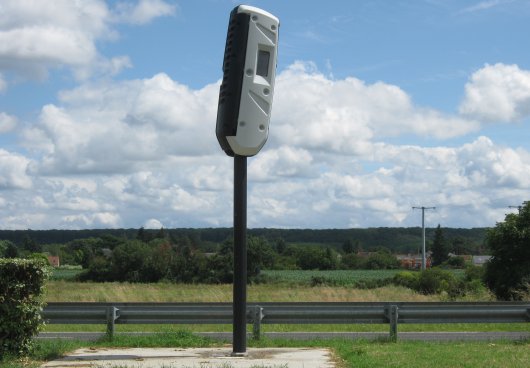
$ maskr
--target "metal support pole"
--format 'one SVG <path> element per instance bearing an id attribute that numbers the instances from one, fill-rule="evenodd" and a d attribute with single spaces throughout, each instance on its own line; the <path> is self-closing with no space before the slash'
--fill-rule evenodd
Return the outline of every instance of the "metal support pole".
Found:
<path id="1" fill-rule="evenodd" d="M 255 306 L 253 316 L 253 338 L 257 340 L 261 339 L 261 321 L 263 318 L 263 307 L 257 306 Z"/>
<path id="2" fill-rule="evenodd" d="M 426 270 L 426 248 L 425 229 L 425 222 L 424 220 L 425 216 L 424 217 L 425 211 L 425 207 L 420 208 L 422 209 L 422 263 L 421 268 L 422 270 Z"/>
<path id="3" fill-rule="evenodd" d="M 119 309 L 113 306 L 107 308 L 107 329 L 106 333 L 110 340 L 114 337 L 115 329 L 115 322 L 118 317 L 118 315 Z"/>
<path id="4" fill-rule="evenodd" d="M 411 207 L 414 209 L 421 209 L 422 211 L 422 260 L 421 269 L 424 270 L 426 269 L 426 248 L 425 229 L 425 212 L 426 208 L 427 210 L 431 209 L 433 210 L 437 208 L 435 207 L 426 207 L 422 206 L 420 207 Z"/>
<path id="5" fill-rule="evenodd" d="M 394 342 L 397 342 L 398 334 L 398 306 L 396 305 L 391 305 L 389 309 L 390 334 L 390 340 Z"/>
<path id="6" fill-rule="evenodd" d="M 236 155 L 234 158 L 234 269 L 233 292 L 233 355 L 246 355 L 246 329 L 247 317 L 246 312 L 247 290 L 247 251 L 246 242 L 247 212 L 247 157 Z"/>

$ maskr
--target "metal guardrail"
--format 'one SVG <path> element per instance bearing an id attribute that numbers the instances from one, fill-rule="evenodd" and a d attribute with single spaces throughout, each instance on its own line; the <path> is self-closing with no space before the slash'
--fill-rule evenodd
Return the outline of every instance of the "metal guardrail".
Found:
<path id="1" fill-rule="evenodd" d="M 247 322 L 253 324 L 253 334 L 255 338 L 260 338 L 262 324 L 390 324 L 390 339 L 396 340 L 398 335 L 398 325 L 402 323 L 408 324 L 415 323 L 530 323 L 530 302 L 450 302 L 446 303 L 428 302 L 344 302 L 314 303 L 310 302 L 298 303 L 251 303 L 247 304 Z M 111 337 L 114 333 L 116 324 L 232 324 L 232 303 L 48 303 L 42 313 L 43 319 L 50 324 L 107 324 L 107 332 Z"/>

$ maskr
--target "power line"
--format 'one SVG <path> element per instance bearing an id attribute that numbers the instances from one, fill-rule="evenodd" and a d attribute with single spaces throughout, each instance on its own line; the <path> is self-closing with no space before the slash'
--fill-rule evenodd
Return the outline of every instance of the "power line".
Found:
<path id="1" fill-rule="evenodd" d="M 425 210 L 434 210 L 437 208 L 435 207 L 427 207 L 423 206 L 419 207 L 413 206 L 412 209 L 421 209 L 422 211 L 422 266 L 422 270 L 426 270 L 426 259 L 425 238 L 425 220 L 424 222 L 425 214 Z"/>

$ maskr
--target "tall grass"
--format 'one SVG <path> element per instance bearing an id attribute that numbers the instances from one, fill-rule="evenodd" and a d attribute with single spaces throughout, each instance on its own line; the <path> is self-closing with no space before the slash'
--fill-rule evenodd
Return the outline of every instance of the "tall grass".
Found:
<path id="1" fill-rule="evenodd" d="M 232 285 L 228 284 L 217 285 L 157 283 L 149 284 L 113 283 L 86 283 L 59 281 L 50 281 L 47 285 L 46 302 L 232 302 Z M 366 290 L 355 289 L 351 287 L 322 285 L 313 287 L 306 285 L 257 284 L 248 286 L 248 302 L 298 302 L 302 301 L 325 302 L 385 301 L 440 301 L 444 297 L 439 295 L 423 295 L 403 287 L 390 286 Z"/>

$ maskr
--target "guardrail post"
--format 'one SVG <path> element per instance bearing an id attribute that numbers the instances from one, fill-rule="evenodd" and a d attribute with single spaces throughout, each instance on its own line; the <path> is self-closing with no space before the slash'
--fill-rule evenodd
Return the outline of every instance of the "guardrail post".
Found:
<path id="1" fill-rule="evenodd" d="M 264 316 L 263 311 L 263 307 L 257 306 L 254 307 L 253 316 L 253 338 L 257 340 L 259 340 L 261 336 L 261 320 L 262 320 Z"/>
<path id="2" fill-rule="evenodd" d="M 107 336 L 112 339 L 114 335 L 115 329 L 115 321 L 118 319 L 119 315 L 119 309 L 113 306 L 112 306 L 107 309 Z"/>
<path id="3" fill-rule="evenodd" d="M 398 306 L 396 305 L 389 305 L 386 309 L 386 313 L 385 313 L 389 321 L 390 326 L 390 330 L 389 337 L 391 341 L 395 342 L 397 341 L 398 333 Z"/>

